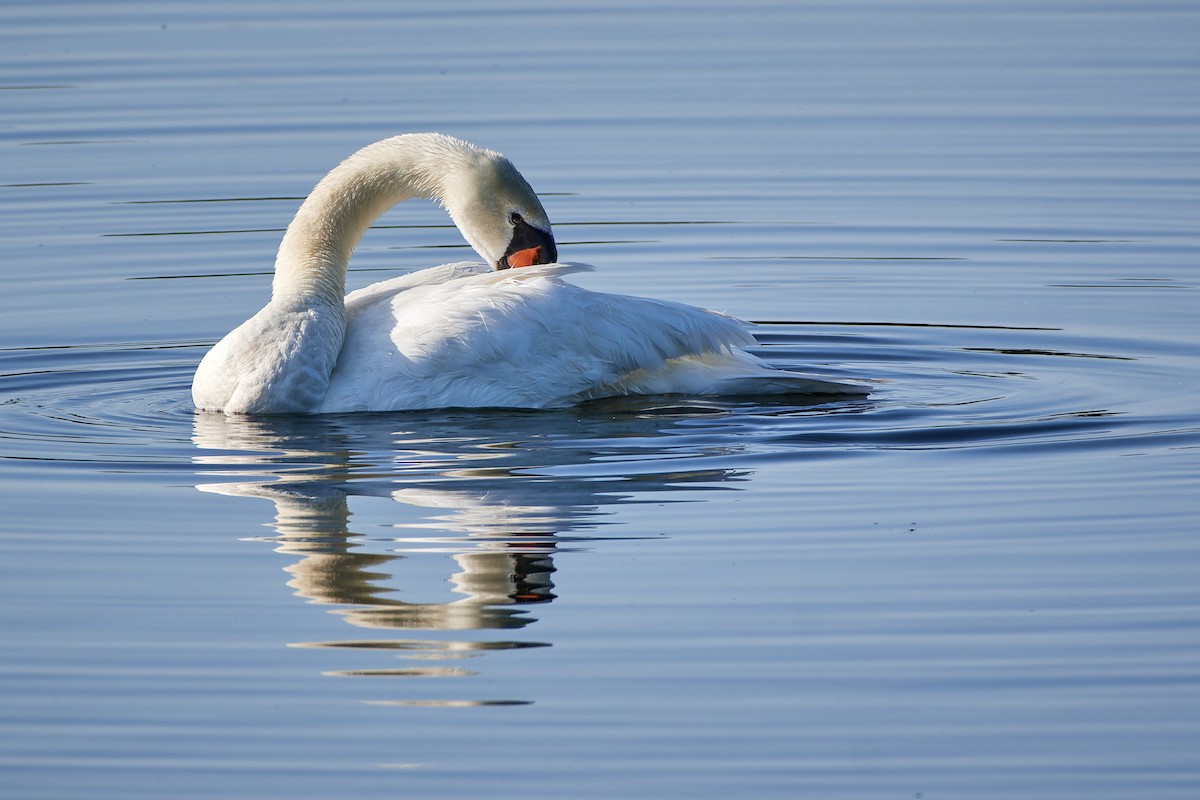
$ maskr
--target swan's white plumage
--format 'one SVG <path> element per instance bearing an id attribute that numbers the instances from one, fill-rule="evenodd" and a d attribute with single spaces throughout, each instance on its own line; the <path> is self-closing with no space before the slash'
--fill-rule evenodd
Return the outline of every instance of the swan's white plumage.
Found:
<path id="1" fill-rule="evenodd" d="M 732 349 L 754 343 L 739 321 L 676 303 L 589 291 L 563 280 L 561 276 L 591 267 L 569 264 L 542 265 L 497 272 L 481 264 L 455 264 L 370 286 L 347 297 L 348 327 L 342 354 L 334 370 L 322 411 L 501 406 L 537 408 L 570 405 L 586 398 L 643 392 L 670 361 L 705 356 L 709 364 L 736 362 L 743 378 L 761 367 L 732 355 Z M 679 390 L 663 382 L 653 393 Z"/>
<path id="2" fill-rule="evenodd" d="M 273 300 L 269 304 L 215 345 L 199 365 L 193 383 L 193 398 L 197 408 L 253 414 L 309 413 L 324 400 L 332 371 L 341 351 L 345 329 L 345 309 L 336 303 L 301 303 Z"/>
<path id="3" fill-rule="evenodd" d="M 323 413 L 459 407 L 558 407 L 608 395 L 680 393 L 697 394 L 866 393 L 863 387 L 773 369 L 740 348 L 755 344 L 741 322 L 721 314 L 671 302 L 589 291 L 562 279 L 589 266 L 549 263 L 497 271 L 491 267 L 517 244 L 510 217 L 529 219 L 554 248 L 545 214 L 532 190 L 502 156 L 438 134 L 410 134 L 370 145 L 346 161 L 318 184 L 291 224 L 278 254 L 272 302 L 215 346 L 197 369 L 192 391 L 197 408 L 238 413 Z M 341 298 L 347 260 L 363 231 L 387 206 L 413 195 L 442 201 L 465 236 L 488 262 L 444 265 L 375 284 Z"/>

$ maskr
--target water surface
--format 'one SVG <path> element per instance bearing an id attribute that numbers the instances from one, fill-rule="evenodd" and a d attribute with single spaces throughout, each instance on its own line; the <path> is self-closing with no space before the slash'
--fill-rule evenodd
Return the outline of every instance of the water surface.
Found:
<path id="1" fill-rule="evenodd" d="M 0 237 L 6 281 L 0 329 L 0 796 L 16 798 L 447 797 L 988 797 L 1193 798 L 1200 787 L 1200 607 L 1197 253 L 1200 13 L 1185 3 L 772 4 L 453 4 L 415 13 L 366 1 L 339 4 L 217 3 L 194 9 L 135 3 L 4 6 L 0 11 Z M 565 258 L 597 264 L 586 286 L 697 303 L 753 321 L 759 354 L 780 365 L 875 382 L 871 397 L 828 402 L 641 398 L 544 413 L 446 412 L 252 420 L 193 413 L 187 391 L 202 352 L 266 300 L 275 245 L 298 202 L 323 172 L 361 144 L 407 130 L 441 130 L 507 152 L 543 196 Z M 354 257 L 349 288 L 468 254 L 439 209 L 412 202 L 384 216 Z"/>

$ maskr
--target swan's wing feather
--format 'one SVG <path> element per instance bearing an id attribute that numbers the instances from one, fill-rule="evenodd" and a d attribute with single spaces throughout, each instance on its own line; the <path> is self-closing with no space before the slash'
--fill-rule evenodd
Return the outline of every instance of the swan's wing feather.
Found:
<path id="1" fill-rule="evenodd" d="M 589 269 L 585 264 L 536 266 L 411 285 L 397 292 L 370 286 L 349 308 L 349 322 L 346 339 L 324 406 L 325 410 L 374 410 L 460 406 L 540 407 L 570 404 L 593 387 L 615 383 L 628 373 L 660 367 L 666 360 L 724 351 L 754 343 L 741 321 L 680 303 L 594 292 L 563 281 L 560 276 Z"/>
<path id="2" fill-rule="evenodd" d="M 515 275 L 495 283 L 478 300 L 487 307 L 476 312 L 478 316 L 460 318 L 459 336 L 465 339 L 492 342 L 494 361 L 521 373 L 526 384 L 519 389 L 527 405 L 566 405 L 591 387 L 613 383 L 629 373 L 660 368 L 666 361 L 691 356 L 723 353 L 755 342 L 739 320 L 675 302 L 590 291 L 559 279 L 566 269 Z"/>

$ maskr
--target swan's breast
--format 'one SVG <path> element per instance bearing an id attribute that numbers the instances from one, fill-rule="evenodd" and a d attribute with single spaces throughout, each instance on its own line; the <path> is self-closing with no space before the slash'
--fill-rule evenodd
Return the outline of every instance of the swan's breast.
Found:
<path id="1" fill-rule="evenodd" d="M 340 351 L 344 335 L 345 317 L 340 305 L 316 304 L 301 308 L 285 308 L 272 302 L 216 344 L 199 364 L 193 383 L 193 401 L 198 409 L 253 414 L 312 413 L 325 397 L 331 371 Z"/>

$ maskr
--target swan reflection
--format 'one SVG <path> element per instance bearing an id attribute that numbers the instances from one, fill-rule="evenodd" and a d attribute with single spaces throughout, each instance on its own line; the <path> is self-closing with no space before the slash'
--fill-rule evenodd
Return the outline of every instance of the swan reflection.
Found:
<path id="1" fill-rule="evenodd" d="M 548 646 L 546 642 L 488 638 L 487 632 L 516 632 L 536 622 L 529 610 L 555 600 L 555 557 L 601 539 L 614 505 L 685 500 L 687 491 L 739 480 L 745 473 L 721 468 L 682 469 L 678 466 L 727 453 L 713 445 L 720 437 L 698 437 L 678 426 L 718 410 L 701 405 L 663 412 L 644 403 L 623 413 L 451 414 L 390 415 L 373 417 L 252 419 L 199 413 L 194 422 L 195 465 L 202 474 L 222 479 L 198 484 L 198 490 L 217 494 L 270 500 L 275 509 L 268 541 L 295 560 L 286 568 L 288 586 L 302 599 L 325 607 L 357 629 L 421 633 L 418 637 L 368 638 L 296 643 L 292 646 L 388 652 L 400 658 L 427 662 L 417 666 L 336 670 L 327 674 L 345 677 L 467 677 L 476 673 L 452 663 L 488 653 Z M 422 602 L 402 599 L 411 589 L 433 584 L 449 596 Z M 463 705 L 519 702 L 510 700 L 413 700 L 386 703 Z M 455 632 L 461 636 L 441 638 L 435 632 Z"/>

